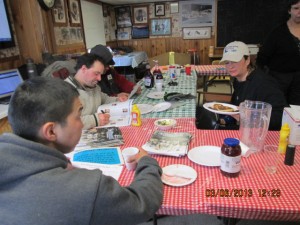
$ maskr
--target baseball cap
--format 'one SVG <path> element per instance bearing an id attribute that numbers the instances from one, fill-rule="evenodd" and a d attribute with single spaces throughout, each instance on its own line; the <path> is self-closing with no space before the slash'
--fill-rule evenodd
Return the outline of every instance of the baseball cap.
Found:
<path id="1" fill-rule="evenodd" d="M 90 53 L 93 54 L 97 55 L 103 59 L 105 64 L 108 65 L 113 65 L 116 63 L 113 60 L 113 56 L 112 54 L 107 47 L 99 44 L 99 45 L 94 46 L 91 50 Z"/>
<path id="2" fill-rule="evenodd" d="M 221 62 L 227 61 L 238 62 L 242 59 L 244 55 L 245 55 L 249 56 L 250 54 L 248 46 L 244 43 L 239 41 L 235 41 L 230 43 L 224 48 L 223 54 L 223 58 L 222 56 Z"/>

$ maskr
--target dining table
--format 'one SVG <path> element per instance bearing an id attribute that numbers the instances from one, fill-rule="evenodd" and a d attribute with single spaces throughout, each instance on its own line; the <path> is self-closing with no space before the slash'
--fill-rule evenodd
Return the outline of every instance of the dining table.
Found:
<path id="1" fill-rule="evenodd" d="M 175 92 L 183 94 L 189 94 L 195 97 L 194 98 L 171 102 L 172 106 L 168 109 L 164 111 L 158 112 L 152 112 L 142 115 L 142 118 L 184 118 L 189 117 L 194 118 L 196 111 L 196 93 L 197 75 L 195 70 L 192 70 L 191 75 L 186 75 L 183 69 L 180 74 L 176 74 L 176 78 L 173 80 L 168 72 L 168 66 L 162 66 L 161 69 L 164 78 L 163 89 L 163 93 L 162 97 L 153 97 L 157 92 L 155 84 L 153 88 L 145 88 L 143 84 L 141 85 L 142 91 L 140 95 L 135 95 L 134 97 L 133 104 L 147 104 L 153 106 L 160 103 L 165 102 L 164 97 L 163 99 L 164 94 L 173 93 Z M 172 85 L 172 82 L 176 82 L 178 85 Z"/>
<path id="2" fill-rule="evenodd" d="M 238 177 L 234 178 L 229 178 L 222 175 L 219 166 L 211 165 L 205 165 L 192 161 L 192 157 L 187 155 L 180 157 L 157 155 L 151 155 L 158 161 L 159 165 L 163 168 L 170 165 L 184 165 L 193 168 L 197 173 L 197 177 L 193 183 L 183 186 L 164 185 L 164 195 L 162 204 L 160 208 L 157 212 L 157 215 L 176 215 L 199 214 L 207 214 L 229 218 L 288 221 L 300 221 L 300 147 L 297 145 L 295 155 L 294 166 L 288 166 L 283 163 L 284 159 L 284 155 L 280 155 L 280 160 L 275 174 L 267 174 L 264 169 L 266 157 L 263 151 L 251 154 L 247 157 L 242 157 L 241 162 L 241 171 Z M 191 134 L 192 138 L 188 147 L 188 152 L 199 146 L 215 146 L 219 147 L 223 145 L 223 140 L 228 137 L 239 138 L 239 130 L 201 130 L 196 128 L 195 123 L 195 118 L 176 118 L 177 125 L 166 132 L 187 132 Z M 150 139 L 152 135 L 157 129 L 154 124 L 155 118 L 142 118 L 142 125 L 138 127 L 129 126 L 120 128 L 122 132 L 125 144 L 121 146 L 121 150 L 127 147 L 134 146 L 142 146 Z M 123 186 L 130 185 L 134 178 L 134 172 L 129 170 L 123 169 L 118 181 Z M 267 145 L 278 145 L 279 135 L 279 131 L 268 131 L 265 143 Z"/>
<path id="3" fill-rule="evenodd" d="M 208 80 L 209 76 L 213 76 L 212 80 L 213 80 L 220 76 L 230 76 L 225 67 L 225 65 L 195 65 L 195 68 L 197 75 L 199 78 L 203 78 L 203 89 L 206 93 L 211 80 Z"/>

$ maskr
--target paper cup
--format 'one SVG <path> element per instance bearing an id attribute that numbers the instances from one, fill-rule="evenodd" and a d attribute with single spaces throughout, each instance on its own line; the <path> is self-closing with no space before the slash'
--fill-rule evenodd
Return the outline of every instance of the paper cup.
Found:
<path id="1" fill-rule="evenodd" d="M 127 169 L 130 170 L 135 170 L 136 166 L 137 166 L 137 162 L 135 160 L 135 156 L 139 153 L 139 149 L 135 147 L 129 147 L 124 149 L 123 149 L 122 153 L 125 163 Z"/>
<path id="2" fill-rule="evenodd" d="M 191 66 L 185 66 L 185 71 L 186 75 L 191 75 Z"/>

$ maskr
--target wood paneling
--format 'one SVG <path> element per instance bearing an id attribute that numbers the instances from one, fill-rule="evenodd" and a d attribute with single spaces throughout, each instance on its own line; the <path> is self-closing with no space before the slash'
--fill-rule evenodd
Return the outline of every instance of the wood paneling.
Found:
<path id="1" fill-rule="evenodd" d="M 189 49 L 196 49 L 197 53 L 200 58 L 200 64 L 210 64 L 210 61 L 208 57 L 209 46 L 214 46 L 215 41 L 214 36 L 210 39 L 192 40 L 185 40 L 180 37 L 167 37 L 161 38 L 139 39 L 128 40 L 120 41 L 110 42 L 106 43 L 111 47 L 115 47 L 128 46 L 132 47 L 136 51 L 145 51 L 149 58 L 168 52 L 172 51 L 180 53 L 187 53 Z M 215 49 L 215 54 L 222 54 L 222 48 L 218 48 L 220 49 Z"/>

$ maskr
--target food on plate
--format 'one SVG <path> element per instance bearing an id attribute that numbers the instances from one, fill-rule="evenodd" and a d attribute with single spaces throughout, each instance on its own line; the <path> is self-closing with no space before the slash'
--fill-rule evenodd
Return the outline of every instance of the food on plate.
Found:
<path id="1" fill-rule="evenodd" d="M 236 110 L 231 107 L 227 106 L 226 106 L 222 104 L 218 103 L 214 104 L 213 104 L 211 108 L 218 111 L 227 112 L 233 112 Z"/>
<path id="2" fill-rule="evenodd" d="M 173 175 L 175 176 L 166 175 L 168 174 L 164 173 L 162 175 L 162 180 L 163 180 L 168 183 L 177 184 L 184 184 L 190 181 L 193 178 L 187 178 L 179 176 Z"/>
<path id="3" fill-rule="evenodd" d="M 157 124 L 158 122 L 158 125 L 170 125 L 171 123 L 171 121 L 169 120 L 158 120 Z"/>

